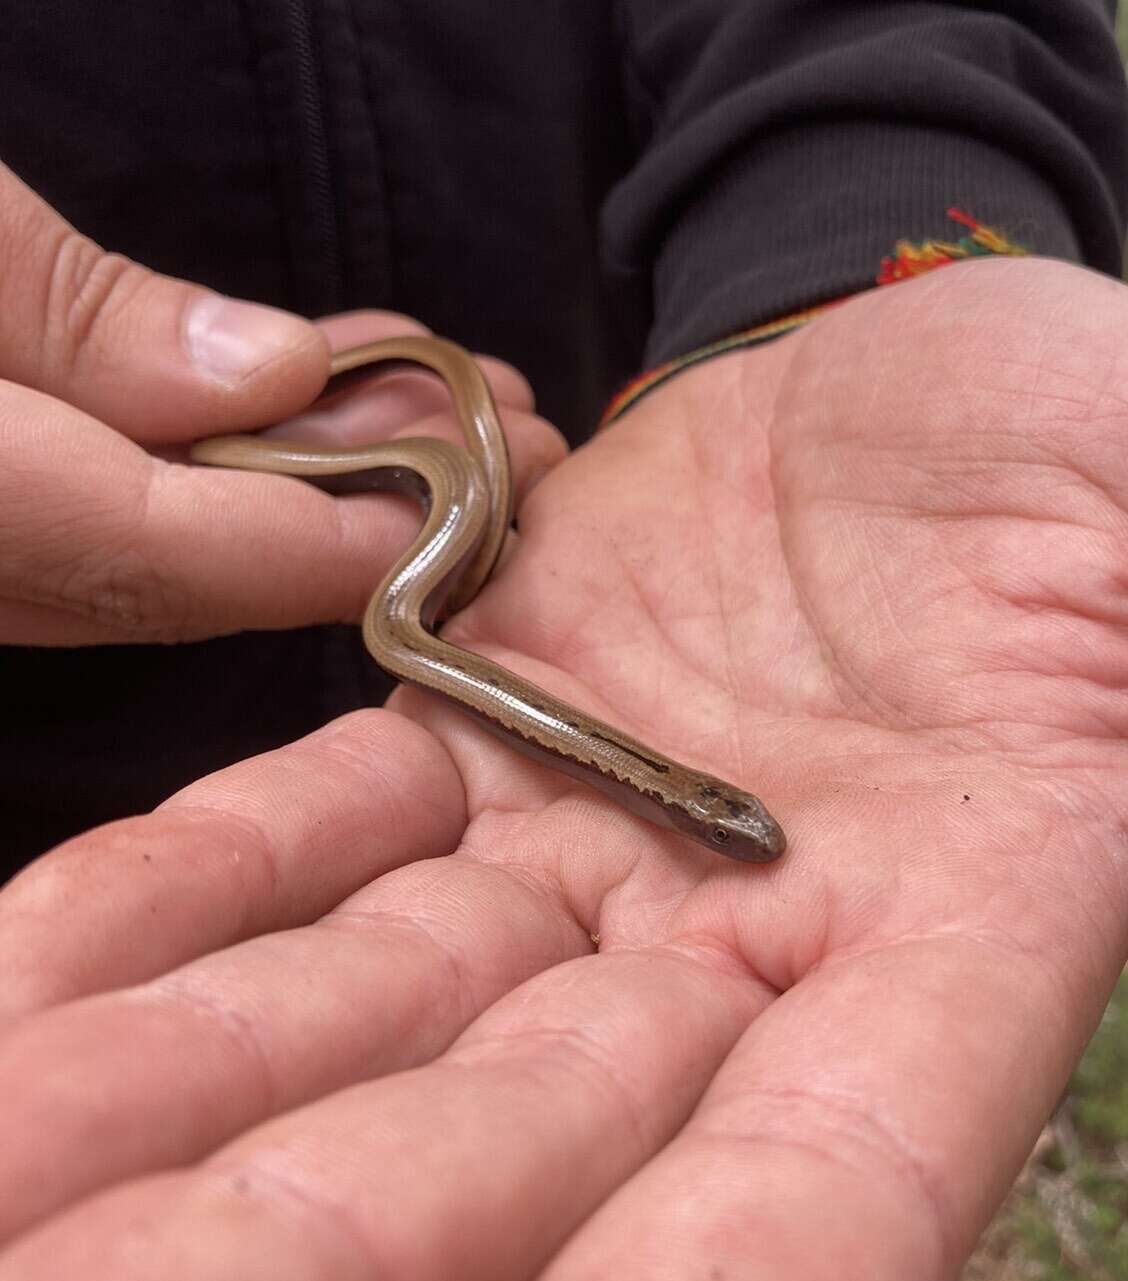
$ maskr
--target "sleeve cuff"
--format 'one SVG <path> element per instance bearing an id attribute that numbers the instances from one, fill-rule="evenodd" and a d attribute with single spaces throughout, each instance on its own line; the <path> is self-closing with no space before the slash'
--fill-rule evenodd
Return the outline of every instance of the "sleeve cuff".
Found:
<path id="1" fill-rule="evenodd" d="M 899 241 L 951 241 L 964 233 L 946 215 L 951 207 L 966 209 L 1033 254 L 1088 262 L 1108 272 L 1119 273 L 1120 251 L 1116 217 L 1111 209 L 1094 209 L 1088 226 L 1076 228 L 1065 205 L 1042 176 L 1016 157 L 976 138 L 943 130 L 875 122 L 853 122 L 789 128 L 757 142 L 685 208 L 657 250 L 653 280 L 654 318 L 645 363 L 654 366 L 722 337 L 875 285 Z"/>

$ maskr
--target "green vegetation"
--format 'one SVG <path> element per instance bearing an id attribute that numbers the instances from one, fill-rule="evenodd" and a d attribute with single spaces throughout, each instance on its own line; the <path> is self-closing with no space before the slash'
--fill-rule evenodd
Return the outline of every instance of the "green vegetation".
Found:
<path id="1" fill-rule="evenodd" d="M 964 1281 L 1128 1281 L 1128 972 L 1122 978 L 1060 1108 L 1043 1135 L 1015 1189 L 964 1274 Z"/>

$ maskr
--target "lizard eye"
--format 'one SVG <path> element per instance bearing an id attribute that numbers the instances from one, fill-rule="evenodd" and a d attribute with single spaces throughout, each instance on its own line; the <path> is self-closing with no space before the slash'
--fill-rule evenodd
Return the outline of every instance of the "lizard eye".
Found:
<path id="1" fill-rule="evenodd" d="M 729 839 L 729 833 L 726 829 L 717 827 L 712 830 L 711 837 L 714 842 L 720 844 L 726 843 Z"/>

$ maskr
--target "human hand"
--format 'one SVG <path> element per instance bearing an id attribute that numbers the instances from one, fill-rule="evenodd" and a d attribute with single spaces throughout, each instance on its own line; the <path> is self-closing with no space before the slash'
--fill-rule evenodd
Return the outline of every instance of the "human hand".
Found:
<path id="1" fill-rule="evenodd" d="M 300 482 L 181 466 L 185 443 L 201 436 L 260 427 L 300 413 L 321 389 L 329 373 L 329 349 L 423 329 L 416 322 L 388 313 L 358 313 L 315 325 L 283 312 L 228 300 L 200 287 L 156 275 L 83 239 L 7 170 L 0 167 L 0 380 L 0 607 L 0 644 L 66 645 L 183 640 L 253 628 L 278 628 L 355 619 L 410 528 L 411 514 L 396 505 L 338 502 Z M 383 376 L 300 418 L 305 432 L 367 442 L 405 433 L 461 437 L 441 390 L 417 374 Z M 519 485 L 561 456 L 562 448 L 552 430 L 535 418 L 528 384 L 501 361 L 481 362 L 502 410 Z"/>
<path id="2" fill-rule="evenodd" d="M 789 339 L 686 371 L 551 474 L 522 505 L 519 541 L 494 583 L 446 631 L 663 749 L 759 792 L 788 829 L 790 852 L 769 867 L 740 866 L 645 825 L 587 790 L 522 761 L 451 710 L 404 690 L 392 711 L 357 714 L 296 745 L 198 783 L 154 813 L 83 836 L 41 861 L 0 894 L 0 1005 L 10 1025 L 0 1045 L 0 1215 L 7 1233 L 40 1221 L 0 1262 L 0 1279 L 256 1278 L 766 1278 L 951 1278 L 1019 1166 L 1098 1017 L 1126 950 L 1125 633 L 1127 294 L 1117 283 L 1054 263 L 997 261 L 956 268 L 846 304 Z"/>

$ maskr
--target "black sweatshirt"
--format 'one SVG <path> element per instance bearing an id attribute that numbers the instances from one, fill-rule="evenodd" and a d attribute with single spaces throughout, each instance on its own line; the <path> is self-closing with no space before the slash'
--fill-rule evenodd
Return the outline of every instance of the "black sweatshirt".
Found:
<path id="1" fill-rule="evenodd" d="M 371 305 L 404 311 L 463 344 L 509 359 L 533 381 L 541 411 L 580 442 L 617 384 L 641 368 L 742 328 L 869 287 L 896 240 L 953 239 L 945 209 L 957 205 L 1032 250 L 1118 273 L 1128 185 L 1125 87 L 1105 0 L 233 0 L 1 0 L 0 157 L 85 233 L 155 269 L 312 316 Z M 1 651 L 0 872 L 67 835 L 109 818 L 146 809 L 195 776 L 303 734 L 346 709 L 380 700 L 384 686 L 350 628 L 319 628 L 281 634 L 247 634 L 189 646 Z"/>

